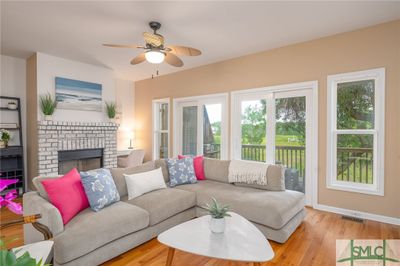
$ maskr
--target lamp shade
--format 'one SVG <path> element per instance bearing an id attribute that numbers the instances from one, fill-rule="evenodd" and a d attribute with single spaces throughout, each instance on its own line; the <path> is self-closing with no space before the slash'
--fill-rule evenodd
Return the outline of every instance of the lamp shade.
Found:
<path id="1" fill-rule="evenodd" d="M 165 54 L 159 51 L 151 50 L 147 52 L 146 51 L 145 56 L 146 60 L 150 63 L 157 64 L 164 62 Z"/>

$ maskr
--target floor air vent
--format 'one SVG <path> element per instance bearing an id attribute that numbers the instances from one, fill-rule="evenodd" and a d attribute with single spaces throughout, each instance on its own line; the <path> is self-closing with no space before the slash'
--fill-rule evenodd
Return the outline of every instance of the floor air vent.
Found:
<path id="1" fill-rule="evenodd" d="M 359 218 L 350 216 L 342 215 L 342 219 L 348 220 L 360 223 L 363 223 L 364 221 L 364 219 Z"/>

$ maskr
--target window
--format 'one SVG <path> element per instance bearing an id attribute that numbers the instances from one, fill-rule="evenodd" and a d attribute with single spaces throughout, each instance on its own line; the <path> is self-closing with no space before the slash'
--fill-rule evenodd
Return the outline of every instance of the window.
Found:
<path id="1" fill-rule="evenodd" d="M 174 99 L 174 154 L 194 155 L 201 154 L 208 158 L 227 159 L 227 125 L 226 121 L 227 111 L 227 94 L 219 94 L 215 95 L 208 95 Z"/>
<path id="2" fill-rule="evenodd" d="M 385 70 L 381 68 L 371 70 L 328 76 L 328 161 L 327 184 L 328 188 L 371 194 L 384 195 L 383 179 L 384 169 L 383 159 L 384 139 L 384 110 Z"/>
<path id="3" fill-rule="evenodd" d="M 165 98 L 167 99 L 153 100 L 153 159 L 169 158 L 169 98 Z"/>
<path id="4" fill-rule="evenodd" d="M 314 124 L 316 120 L 317 104 L 317 81 L 305 82 L 232 92 L 232 114 L 231 118 L 232 134 L 232 159 L 258 161 L 273 164 L 281 164 L 285 166 L 286 189 L 299 191 L 306 194 L 306 204 L 312 204 L 312 181 L 317 178 L 316 168 L 317 162 L 316 154 L 317 140 L 317 128 Z"/>

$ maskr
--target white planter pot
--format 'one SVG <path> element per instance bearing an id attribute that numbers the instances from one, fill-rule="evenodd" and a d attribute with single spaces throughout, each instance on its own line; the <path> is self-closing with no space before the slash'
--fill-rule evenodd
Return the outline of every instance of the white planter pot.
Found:
<path id="1" fill-rule="evenodd" d="M 210 230 L 214 233 L 223 233 L 225 229 L 225 218 L 216 219 L 216 218 L 211 217 L 209 226 Z"/>
<path id="2" fill-rule="evenodd" d="M 113 123 L 117 122 L 116 121 L 116 119 L 114 118 L 109 118 L 109 121 Z"/>
<path id="3" fill-rule="evenodd" d="M 53 120 L 52 115 L 44 115 L 44 119 L 47 121 L 52 121 Z"/>
<path id="4" fill-rule="evenodd" d="M 8 103 L 8 109 L 12 110 L 16 110 L 17 108 L 17 104 L 15 103 Z"/>

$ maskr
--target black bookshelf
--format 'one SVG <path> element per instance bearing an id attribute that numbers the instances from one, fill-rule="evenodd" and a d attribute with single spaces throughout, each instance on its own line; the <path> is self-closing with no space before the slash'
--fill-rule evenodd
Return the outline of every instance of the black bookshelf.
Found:
<path id="1" fill-rule="evenodd" d="M 0 96 L 0 114 L 1 120 L 0 129 L 5 129 L 11 132 L 15 137 L 17 133 L 18 138 L 18 142 L 11 142 L 7 148 L 0 148 L 0 178 L 13 179 L 18 179 L 17 183 L 10 186 L 5 190 L 1 193 L 4 194 L 11 190 L 16 189 L 19 194 L 23 194 L 25 190 L 24 166 L 23 145 L 21 110 L 20 98 L 14 97 Z M 14 102 L 18 105 L 16 109 L 10 109 L 6 106 L 10 101 Z M 11 128 L 5 124 L 16 124 L 17 127 Z"/>

